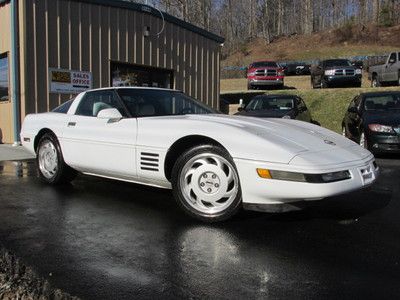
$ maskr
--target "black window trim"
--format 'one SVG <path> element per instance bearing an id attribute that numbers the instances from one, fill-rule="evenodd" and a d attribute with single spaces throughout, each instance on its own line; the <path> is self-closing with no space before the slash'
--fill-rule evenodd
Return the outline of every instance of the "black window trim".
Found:
<path id="1" fill-rule="evenodd" d="M 114 96 L 116 96 L 116 100 L 120 105 L 123 109 L 126 115 L 127 116 L 122 116 L 123 120 L 125 118 L 133 118 L 122 100 L 117 93 L 115 88 L 107 88 L 109 89 L 94 90 L 85 92 L 85 93 L 82 98 L 81 98 L 77 107 L 75 110 L 74 115 L 77 116 L 87 117 L 98 118 L 95 116 L 86 116 L 78 114 L 77 113 L 78 110 L 82 103 L 89 94 L 95 93 L 106 92 L 111 91 Z"/>

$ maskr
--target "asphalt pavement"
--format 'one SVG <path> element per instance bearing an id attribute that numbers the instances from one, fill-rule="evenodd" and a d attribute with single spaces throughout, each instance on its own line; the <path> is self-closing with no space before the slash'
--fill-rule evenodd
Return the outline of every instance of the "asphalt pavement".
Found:
<path id="1" fill-rule="evenodd" d="M 224 223 L 209 225 L 192 220 L 181 212 L 175 203 L 170 191 L 93 177 L 80 176 L 70 185 L 59 187 L 47 186 L 39 182 L 32 162 L 0 162 L 0 244 L 13 252 L 42 276 L 46 277 L 55 286 L 73 295 L 88 299 L 168 299 L 172 298 L 271 299 L 400 299 L 400 159 L 392 157 L 377 160 L 382 169 L 378 183 L 368 189 L 316 202 L 303 211 L 280 214 L 244 212 Z"/>

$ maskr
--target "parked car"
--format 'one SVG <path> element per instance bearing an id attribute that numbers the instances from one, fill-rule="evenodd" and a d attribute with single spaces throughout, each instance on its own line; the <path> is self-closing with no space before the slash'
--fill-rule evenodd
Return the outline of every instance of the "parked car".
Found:
<path id="1" fill-rule="evenodd" d="M 318 124 L 316 121 L 312 120 L 311 114 L 307 107 L 305 103 L 301 98 L 296 95 L 258 95 L 251 100 L 245 107 L 239 107 L 239 111 L 235 114 L 238 115 L 265 118 L 275 118 L 294 119 L 313 123 Z"/>
<path id="2" fill-rule="evenodd" d="M 310 75 L 311 73 L 310 69 L 310 65 L 306 64 L 298 64 L 296 67 L 296 75 Z"/>
<path id="3" fill-rule="evenodd" d="M 21 140 L 24 147 L 37 156 L 38 171 L 41 181 L 53 185 L 72 181 L 77 172 L 92 175 L 170 189 L 181 208 L 190 215 L 204 221 L 220 221 L 231 217 L 242 207 L 255 210 L 267 210 L 303 200 L 310 201 L 359 189 L 374 183 L 378 173 L 374 158 L 370 152 L 340 135 L 316 125 L 295 120 L 254 118 L 224 115 L 178 91 L 168 89 L 115 87 L 84 92 L 51 112 L 27 115 L 21 129 Z"/>
<path id="4" fill-rule="evenodd" d="M 283 67 L 284 75 L 287 76 L 291 76 L 296 75 L 297 68 L 297 64 L 295 63 L 288 63 Z"/>
<path id="5" fill-rule="evenodd" d="M 396 152 L 400 153 L 400 92 L 372 92 L 370 93 L 363 93 L 357 96 L 352 100 L 344 117 L 342 124 L 342 129 L 343 135 L 358 143 L 363 147 L 375 153 L 386 152 Z"/>
<path id="6" fill-rule="evenodd" d="M 272 86 L 280 88 L 284 87 L 284 73 L 283 68 L 273 61 L 258 61 L 260 62 L 255 62 L 249 65 L 247 71 L 248 89 L 271 87 Z"/>
<path id="7" fill-rule="evenodd" d="M 371 80 L 371 87 L 377 87 L 383 84 L 389 84 L 400 85 L 400 51 L 398 52 L 394 52 L 388 55 L 385 63 L 381 65 L 370 66 L 368 70 L 369 72 L 368 78 Z"/>
<path id="8" fill-rule="evenodd" d="M 355 67 L 351 64 L 349 60 L 345 59 L 331 59 L 327 60 L 322 61 L 311 69 L 311 84 L 313 88 L 324 88 L 338 86 L 350 86 L 361 87 L 362 74 L 362 70 Z"/>

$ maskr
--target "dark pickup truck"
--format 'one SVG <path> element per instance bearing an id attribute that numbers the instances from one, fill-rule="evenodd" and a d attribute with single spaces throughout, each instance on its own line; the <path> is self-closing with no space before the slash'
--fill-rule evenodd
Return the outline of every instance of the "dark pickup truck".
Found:
<path id="1" fill-rule="evenodd" d="M 311 84 L 313 88 L 324 88 L 338 86 L 348 86 L 361 87 L 362 74 L 362 70 L 352 65 L 350 61 L 345 59 L 331 59 L 327 60 L 319 61 L 318 65 L 312 67 L 311 72 Z"/>

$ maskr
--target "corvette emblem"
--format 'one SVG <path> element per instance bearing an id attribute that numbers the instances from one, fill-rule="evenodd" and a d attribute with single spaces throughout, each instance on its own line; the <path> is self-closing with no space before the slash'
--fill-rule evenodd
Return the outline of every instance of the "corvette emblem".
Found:
<path id="1" fill-rule="evenodd" d="M 337 144 L 329 140 L 324 139 L 326 140 L 323 141 L 327 144 L 334 146 Z"/>

